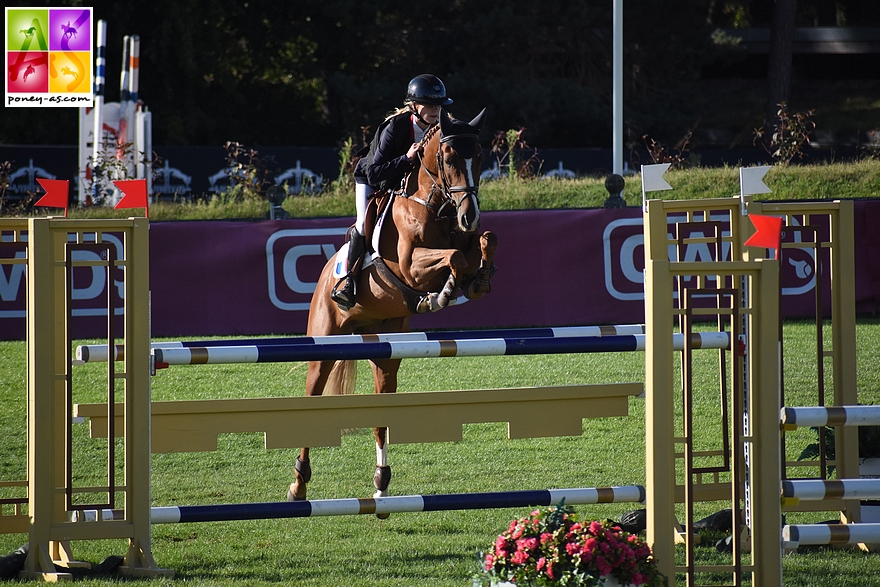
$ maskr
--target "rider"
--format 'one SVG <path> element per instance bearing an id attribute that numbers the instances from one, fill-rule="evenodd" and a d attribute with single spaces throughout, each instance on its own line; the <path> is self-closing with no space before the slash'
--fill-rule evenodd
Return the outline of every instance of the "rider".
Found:
<path id="1" fill-rule="evenodd" d="M 333 287 L 331 298 L 340 306 L 347 310 L 355 304 L 355 284 L 357 280 L 359 263 L 365 249 L 364 224 L 368 198 L 377 190 L 392 189 L 399 186 L 404 177 L 413 169 L 422 150 L 419 144 L 428 129 L 439 121 L 441 106 L 448 106 L 454 102 L 446 96 L 446 87 L 439 78 L 430 74 L 420 74 L 409 82 L 403 106 L 391 112 L 379 127 L 370 145 L 368 154 L 360 159 L 355 167 L 357 220 L 350 236 L 348 255 L 348 274 Z"/>

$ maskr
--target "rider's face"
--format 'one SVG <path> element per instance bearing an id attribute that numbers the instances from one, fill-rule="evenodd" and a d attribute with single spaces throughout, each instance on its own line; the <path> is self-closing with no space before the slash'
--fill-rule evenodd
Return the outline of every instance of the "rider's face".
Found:
<path id="1" fill-rule="evenodd" d="M 430 124 L 436 123 L 439 119 L 441 109 L 441 105 L 432 105 L 416 103 L 414 106 L 416 111 L 424 120 Z"/>

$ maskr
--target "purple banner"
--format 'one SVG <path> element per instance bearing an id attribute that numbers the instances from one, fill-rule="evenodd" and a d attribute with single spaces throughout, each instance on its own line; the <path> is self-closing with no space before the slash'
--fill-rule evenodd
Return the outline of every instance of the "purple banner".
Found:
<path id="1" fill-rule="evenodd" d="M 298 334 L 305 333 L 309 301 L 322 267 L 341 245 L 352 218 L 248 222 L 154 222 L 150 228 L 152 331 L 154 337 Z M 415 330 L 639 323 L 644 321 L 643 271 L 644 259 L 642 216 L 639 207 L 620 210 L 557 210 L 484 213 L 482 225 L 500 236 L 492 292 L 479 301 L 465 301 L 435 314 L 413 316 L 412 326 Z M 856 202 L 855 225 L 856 311 L 875 312 L 880 301 L 880 233 L 866 229 L 880 221 L 880 202 Z M 816 278 L 809 249 L 786 249 L 781 263 L 784 317 L 814 316 Z M 0 277 L 0 339 L 24 338 L 25 283 L 23 265 L 3 265 Z M 106 278 L 98 273 L 75 275 L 73 337 L 101 337 L 106 317 L 94 316 L 94 299 L 106 299 Z M 709 245 L 689 245 L 685 260 L 709 261 L 713 258 Z M 802 230 L 786 230 L 785 241 L 811 240 Z M 0 247 L 0 256 L 24 255 L 10 247 Z M 826 309 L 830 300 L 827 291 L 821 291 Z M 827 237 L 827 226 L 818 226 L 819 233 Z"/>

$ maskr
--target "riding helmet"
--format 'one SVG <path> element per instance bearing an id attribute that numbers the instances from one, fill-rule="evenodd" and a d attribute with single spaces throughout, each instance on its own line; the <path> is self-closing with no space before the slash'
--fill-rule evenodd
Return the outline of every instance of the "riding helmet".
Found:
<path id="1" fill-rule="evenodd" d="M 447 106 L 453 103 L 454 100 L 447 98 L 445 84 L 437 77 L 430 74 L 421 74 L 412 79 L 408 84 L 405 102 L 412 102 L 424 104 Z"/>

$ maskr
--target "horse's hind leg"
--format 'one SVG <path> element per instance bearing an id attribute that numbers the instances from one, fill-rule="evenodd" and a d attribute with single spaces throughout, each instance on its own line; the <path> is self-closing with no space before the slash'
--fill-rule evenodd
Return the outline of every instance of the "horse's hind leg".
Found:
<path id="1" fill-rule="evenodd" d="M 387 453 L 387 428 L 374 428 L 377 453 L 377 463 L 374 475 L 374 484 L 376 491 L 373 498 L 388 496 L 388 488 L 391 478 L 391 469 L 388 464 Z M 394 393 L 397 389 L 397 375 L 400 364 L 400 359 L 373 359 L 371 362 L 374 375 L 375 393 Z M 388 514 L 376 514 L 381 518 L 387 518 Z"/>
<path id="2" fill-rule="evenodd" d="M 295 464 L 295 481 L 290 484 L 287 494 L 287 501 L 294 501 L 305 500 L 307 495 L 307 485 L 311 477 L 311 469 L 309 455 L 309 447 L 303 447 Z M 321 395 L 334 365 L 335 361 L 326 361 L 322 362 L 314 361 L 309 363 L 306 386 L 306 396 Z"/>

